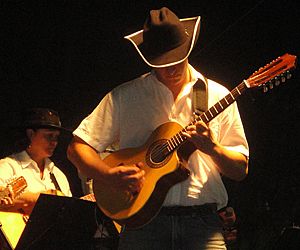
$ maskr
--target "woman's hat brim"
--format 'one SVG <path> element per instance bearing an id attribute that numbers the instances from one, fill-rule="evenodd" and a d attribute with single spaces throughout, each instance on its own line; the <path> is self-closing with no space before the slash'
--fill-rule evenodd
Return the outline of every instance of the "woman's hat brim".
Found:
<path id="1" fill-rule="evenodd" d="M 57 130 L 63 132 L 72 133 L 73 131 L 74 130 L 70 129 L 64 127 L 52 125 L 16 125 L 12 126 L 9 126 L 13 129 L 17 130 L 32 129 L 48 129 Z"/>

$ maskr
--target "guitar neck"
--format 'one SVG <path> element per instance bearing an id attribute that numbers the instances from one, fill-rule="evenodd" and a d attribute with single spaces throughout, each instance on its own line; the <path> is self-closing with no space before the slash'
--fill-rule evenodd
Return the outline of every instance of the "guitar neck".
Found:
<path id="1" fill-rule="evenodd" d="M 198 121 L 202 121 L 206 123 L 210 122 L 213 119 L 222 112 L 234 102 L 235 102 L 238 97 L 248 88 L 246 82 L 247 81 L 244 81 L 241 83 L 236 87 L 227 95 L 222 99 L 210 108 L 205 112 L 195 119 L 196 120 L 191 123 L 193 124 Z"/>
<path id="2" fill-rule="evenodd" d="M 24 177 L 22 176 L 21 176 L 16 179 L 15 179 L 9 183 L 5 189 L 0 192 L 0 198 L 5 198 L 3 197 L 9 196 L 11 195 L 11 191 L 12 191 L 15 197 L 16 197 L 27 187 L 27 183 Z M 10 189 L 11 187 L 11 190 Z"/>
<path id="3" fill-rule="evenodd" d="M 222 112 L 234 102 L 235 102 L 238 97 L 248 88 L 247 83 L 247 81 L 243 81 L 228 94 L 222 99 L 210 108 L 205 112 L 199 116 L 195 117 L 195 121 L 194 119 L 188 126 L 193 125 L 197 122 L 200 121 L 207 123 L 214 119 L 214 118 Z M 172 152 L 184 143 L 187 139 L 182 133 L 186 131 L 187 127 L 186 125 L 186 127 L 176 134 L 171 138 L 167 141 L 168 146 L 167 144 L 168 153 Z"/>

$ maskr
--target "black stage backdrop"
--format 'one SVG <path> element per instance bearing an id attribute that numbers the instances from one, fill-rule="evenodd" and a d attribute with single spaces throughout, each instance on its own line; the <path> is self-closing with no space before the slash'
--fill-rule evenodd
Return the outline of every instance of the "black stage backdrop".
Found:
<path id="1" fill-rule="evenodd" d="M 149 10 L 166 6 L 171 8 L 180 18 L 201 15 L 202 19 L 200 38 L 189 61 L 208 77 L 220 82 L 230 89 L 234 87 L 260 67 L 285 53 L 299 55 L 299 1 L 288 0 L 276 1 L 272 0 L 218 1 L 213 0 L 165 1 L 116 1 L 85 0 L 79 1 L 58 0 L 44 1 L 1 0 L 0 5 L 0 98 L 1 103 L 0 136 L 0 153 L 3 158 L 13 147 L 11 126 L 18 123 L 22 109 L 30 107 L 51 107 L 59 112 L 64 125 L 71 129 L 76 128 L 82 119 L 93 110 L 103 95 L 116 86 L 149 70 L 144 64 L 124 36 L 140 29 Z M 251 150 L 249 176 L 243 182 L 234 185 L 227 180 L 231 203 L 236 207 L 242 225 L 246 224 L 248 229 L 252 227 L 260 228 L 270 224 L 280 229 L 294 222 L 299 214 L 300 175 L 299 148 L 298 140 L 300 92 L 299 81 L 299 70 L 295 70 L 292 79 L 265 94 L 257 90 L 248 92 L 238 100 L 238 104 Z M 81 191 L 76 170 L 66 158 L 65 150 L 72 135 L 63 135 L 54 157 L 56 162 L 67 175 L 71 183 L 74 195 L 81 196 Z"/>

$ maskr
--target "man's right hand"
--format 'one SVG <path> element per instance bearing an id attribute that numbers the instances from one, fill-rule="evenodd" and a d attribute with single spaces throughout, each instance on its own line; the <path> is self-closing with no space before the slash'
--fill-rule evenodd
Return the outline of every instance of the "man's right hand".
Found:
<path id="1" fill-rule="evenodd" d="M 133 195 L 139 193 L 143 186 L 143 185 L 145 178 L 145 172 L 146 171 L 142 170 L 143 164 L 144 163 L 140 162 L 132 165 L 122 165 L 115 167 L 109 168 L 108 172 L 107 173 L 107 181 L 108 185 L 113 186 L 116 191 L 121 190 L 129 192 Z"/>

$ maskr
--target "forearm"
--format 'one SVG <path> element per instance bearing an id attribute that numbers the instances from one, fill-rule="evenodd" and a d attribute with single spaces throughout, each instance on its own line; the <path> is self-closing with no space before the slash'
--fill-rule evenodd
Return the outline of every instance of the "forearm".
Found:
<path id="1" fill-rule="evenodd" d="M 98 154 L 94 149 L 78 138 L 75 138 L 71 143 L 68 148 L 67 152 L 67 156 L 68 158 L 74 165 L 84 176 L 89 177 L 95 179 L 103 179 L 109 168 L 109 166 L 104 163 Z"/>
<path id="2" fill-rule="evenodd" d="M 23 193 L 22 193 L 14 199 L 10 205 L 5 207 L 4 208 L 3 210 L 10 212 L 21 212 L 28 215 L 32 213 L 31 212 L 35 205 L 41 193 L 56 195 L 56 190 L 46 190 L 48 191 L 38 192 L 31 192 L 27 191 Z"/>
<path id="3" fill-rule="evenodd" d="M 41 193 L 24 192 L 16 198 L 12 200 L 7 204 L 0 207 L 1 212 L 2 211 L 11 212 L 22 213 L 28 215 L 30 214 L 37 201 L 40 194 Z"/>
<path id="4" fill-rule="evenodd" d="M 246 156 L 241 153 L 234 151 L 226 149 L 226 148 L 219 144 L 215 144 L 210 155 L 217 166 L 220 173 L 229 178 L 234 180 L 239 181 L 243 180 L 246 176 L 248 172 L 248 160 Z"/>
<path id="5" fill-rule="evenodd" d="M 14 203 L 16 207 L 25 207 L 34 206 L 37 201 L 40 194 L 41 193 L 26 192 L 24 193 L 23 193 L 18 197 L 14 200 Z"/>
<path id="6" fill-rule="evenodd" d="M 204 153 L 210 156 L 216 165 L 220 173 L 231 179 L 238 181 L 242 180 L 246 177 L 248 169 L 248 160 L 246 156 L 241 153 L 231 150 L 229 150 L 220 144 L 214 137 L 212 132 L 204 122 L 200 121 L 194 125 L 188 126 L 186 130 L 183 134 L 187 136 L 188 139 L 194 143 L 195 147 Z"/>

